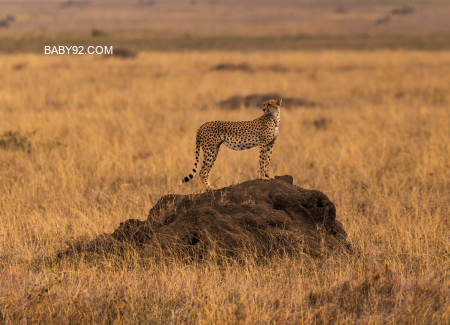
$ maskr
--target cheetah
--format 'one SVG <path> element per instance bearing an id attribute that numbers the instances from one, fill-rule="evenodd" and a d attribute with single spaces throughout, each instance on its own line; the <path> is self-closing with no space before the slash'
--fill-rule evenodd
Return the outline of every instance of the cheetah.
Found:
<path id="1" fill-rule="evenodd" d="M 217 157 L 221 144 L 235 151 L 244 151 L 254 147 L 259 146 L 259 169 L 260 179 L 265 180 L 273 179 L 269 173 L 272 150 L 279 133 L 280 117 L 280 108 L 282 100 L 275 100 L 271 99 L 264 102 L 263 115 L 252 121 L 242 121 L 236 122 L 220 121 L 208 122 L 202 125 L 197 132 L 196 141 L 196 159 L 192 173 L 180 180 L 182 184 L 190 181 L 196 174 L 199 162 L 200 148 L 203 150 L 203 163 L 200 172 L 201 179 L 204 185 L 207 190 L 213 190 L 209 180 L 209 173 Z"/>

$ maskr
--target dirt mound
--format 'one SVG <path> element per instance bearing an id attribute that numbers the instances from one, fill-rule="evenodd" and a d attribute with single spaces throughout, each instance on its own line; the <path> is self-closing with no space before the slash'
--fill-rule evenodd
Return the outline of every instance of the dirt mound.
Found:
<path id="1" fill-rule="evenodd" d="M 145 254 L 164 253 L 202 257 L 219 252 L 223 256 L 237 256 L 244 252 L 249 252 L 255 256 L 265 256 L 301 253 L 308 253 L 314 256 L 322 254 L 325 250 L 339 248 L 349 251 L 349 246 L 346 241 L 347 235 L 340 222 L 336 220 L 336 210 L 334 204 L 323 193 L 313 190 L 306 190 L 294 185 L 292 176 L 282 176 L 270 181 L 253 180 L 211 192 L 188 195 L 167 195 L 161 198 L 150 211 L 146 221 L 131 219 L 120 224 L 119 228 L 110 235 L 103 235 L 99 238 L 88 243 L 79 243 L 61 254 L 65 255 L 80 251 L 103 253 L 123 251 L 127 247 L 139 248 Z"/>
<path id="2" fill-rule="evenodd" d="M 319 105 L 315 102 L 313 102 L 303 98 L 295 97 L 284 97 L 277 93 L 269 93 L 267 94 L 253 94 L 245 96 L 233 96 L 218 103 L 220 107 L 226 109 L 238 109 L 242 107 L 242 106 L 246 108 L 253 107 L 261 107 L 266 100 L 271 99 L 283 99 L 282 107 L 287 109 L 297 107 L 315 107 Z"/>

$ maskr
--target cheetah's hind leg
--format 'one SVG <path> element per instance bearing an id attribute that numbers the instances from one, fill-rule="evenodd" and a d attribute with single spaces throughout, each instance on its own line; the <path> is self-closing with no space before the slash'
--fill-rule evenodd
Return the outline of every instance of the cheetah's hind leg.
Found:
<path id="1" fill-rule="evenodd" d="M 204 153 L 202 168 L 201 166 L 200 172 L 200 176 L 205 187 L 207 191 L 211 191 L 216 189 L 215 188 L 211 186 L 209 179 L 209 173 L 213 166 L 218 154 L 219 148 L 219 147 L 214 148 L 208 147 L 210 148 L 203 148 L 203 155 Z"/>

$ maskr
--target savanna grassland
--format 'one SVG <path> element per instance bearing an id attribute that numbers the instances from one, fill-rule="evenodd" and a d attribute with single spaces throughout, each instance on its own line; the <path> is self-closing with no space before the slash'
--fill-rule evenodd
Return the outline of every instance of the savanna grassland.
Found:
<path id="1" fill-rule="evenodd" d="M 316 51 L 266 52 L 144 52 L 129 60 L 96 56 L 46 56 L 34 54 L 0 55 L 0 105 L 0 323 L 96 323 L 297 324 L 358 323 L 381 324 L 440 324 L 450 322 L 450 97 L 450 52 L 409 51 Z M 355 254 L 324 254 L 319 259 L 302 255 L 262 261 L 249 255 L 246 263 L 210 260 L 188 263 L 176 257 L 157 260 L 141 257 L 132 250 L 121 260 L 112 257 L 86 260 L 82 255 L 59 261 L 50 258 L 74 240 L 113 232 L 122 221 L 132 218 L 144 220 L 160 196 L 169 193 L 197 193 L 203 190 L 199 177 L 181 187 L 178 182 L 191 171 L 194 163 L 195 135 L 199 125 L 211 120 L 250 120 L 262 115 L 260 108 L 220 109 L 219 102 L 232 96 L 276 92 L 286 97 L 301 97 L 319 104 L 311 108 L 282 106 L 280 134 L 271 159 L 275 175 L 292 174 L 295 185 L 324 192 L 336 205 L 338 218 L 346 229 Z M 258 149 L 237 153 L 222 147 L 210 177 L 219 188 L 257 177 Z M 246 64 L 250 69 L 216 71 L 211 68 L 221 63 Z"/>

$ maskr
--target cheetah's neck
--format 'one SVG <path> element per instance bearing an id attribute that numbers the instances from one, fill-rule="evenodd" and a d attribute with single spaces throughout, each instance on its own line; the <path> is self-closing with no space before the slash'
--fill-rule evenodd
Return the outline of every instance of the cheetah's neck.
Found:
<path id="1" fill-rule="evenodd" d="M 277 127 L 278 127 L 280 123 L 281 119 L 280 118 L 280 112 L 278 112 L 276 113 L 270 114 L 271 116 L 275 121 L 276 128 Z"/>

